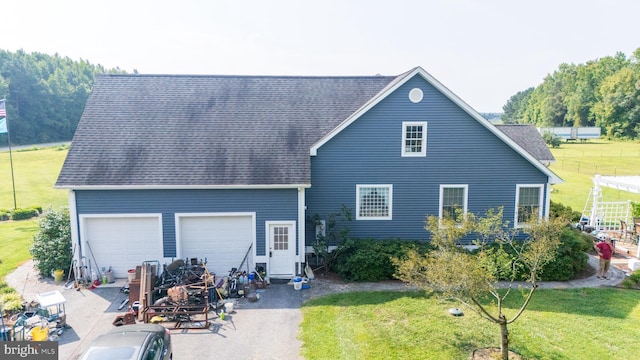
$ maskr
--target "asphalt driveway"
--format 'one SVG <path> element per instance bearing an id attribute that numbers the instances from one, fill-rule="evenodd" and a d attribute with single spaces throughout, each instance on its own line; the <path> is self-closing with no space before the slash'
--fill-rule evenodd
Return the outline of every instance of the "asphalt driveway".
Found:
<path id="1" fill-rule="evenodd" d="M 254 303 L 241 299 L 235 299 L 234 312 L 223 320 L 211 313 L 210 326 L 206 329 L 180 329 L 171 331 L 173 344 L 174 359 L 209 359 L 213 358 L 234 359 L 304 359 L 300 354 L 301 343 L 297 338 L 302 317 L 300 309 L 305 300 L 332 293 L 351 291 L 396 290 L 407 290 L 406 286 L 398 281 L 384 281 L 373 283 L 346 283 L 330 279 L 320 278 L 310 282 L 310 289 L 297 291 L 289 284 L 271 284 L 260 295 L 260 299 Z M 115 317 L 125 313 L 117 308 L 128 295 L 120 292 L 120 287 L 125 284 L 126 279 L 117 279 L 116 283 L 100 286 L 93 290 L 67 289 L 49 279 L 40 279 L 32 261 L 28 261 L 5 278 L 8 285 L 19 291 L 28 302 L 35 299 L 37 294 L 58 289 L 66 298 L 67 322 L 70 327 L 59 339 L 60 360 L 76 358 L 94 338 L 112 328 Z M 608 280 L 597 279 L 595 275 L 585 278 L 562 282 L 539 282 L 540 288 L 603 287 L 620 285 L 626 274 L 614 263 Z M 589 263 L 593 268 L 597 267 L 598 258 L 590 256 Z M 629 261 L 625 258 L 619 261 Z"/>
<path id="2" fill-rule="evenodd" d="M 173 344 L 174 359 L 208 359 L 213 358 L 236 359 L 302 359 L 299 353 L 301 345 L 297 338 L 301 317 L 300 307 L 305 297 L 304 290 L 297 291 L 289 284 L 270 284 L 260 295 L 258 302 L 250 302 L 245 298 L 235 300 L 234 311 L 222 320 L 211 311 L 210 327 L 203 329 L 179 329 L 171 331 Z M 83 289 L 67 289 L 49 279 L 41 279 L 33 268 L 31 261 L 6 277 L 7 284 L 21 292 L 27 301 L 34 299 L 37 294 L 58 289 L 66 298 L 67 324 L 71 327 L 59 337 L 59 359 L 75 359 L 94 338 L 112 328 L 114 318 L 126 311 L 116 309 L 129 295 L 119 292 L 126 279 L 117 279 L 116 283 L 97 287 L 93 290 Z"/>

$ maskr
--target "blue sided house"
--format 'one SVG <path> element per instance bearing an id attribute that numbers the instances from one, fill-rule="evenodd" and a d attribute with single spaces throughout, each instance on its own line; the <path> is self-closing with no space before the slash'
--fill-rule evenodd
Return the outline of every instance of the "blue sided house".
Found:
<path id="1" fill-rule="evenodd" d="M 306 221 L 311 215 L 323 219 L 345 206 L 351 210 L 354 218 L 348 225 L 352 238 L 429 240 L 429 234 L 424 228 L 427 215 L 445 216 L 459 210 L 482 214 L 488 209 L 503 206 L 505 215 L 517 228 L 534 213 L 542 217 L 548 216 L 550 185 L 562 181 L 545 165 L 554 160 L 534 126 L 494 126 L 419 66 L 398 76 L 312 77 L 274 76 L 98 75 L 55 187 L 68 190 L 74 243 L 80 256 L 94 260 L 101 267 L 112 267 L 117 277 L 126 277 L 127 270 L 147 260 L 168 263 L 176 259 L 202 259 L 212 273 L 224 274 L 241 263 L 247 253 L 250 270 L 260 263 L 271 278 L 287 278 L 299 274 L 316 238 L 317 226 Z"/>

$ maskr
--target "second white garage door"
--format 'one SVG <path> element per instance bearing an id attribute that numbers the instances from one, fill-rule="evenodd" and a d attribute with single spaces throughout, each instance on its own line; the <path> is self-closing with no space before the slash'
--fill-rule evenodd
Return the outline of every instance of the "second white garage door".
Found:
<path id="1" fill-rule="evenodd" d="M 231 268 L 238 267 L 255 239 L 255 217 L 254 213 L 231 214 L 218 213 L 214 214 L 177 214 L 177 239 L 181 258 L 186 259 L 195 258 L 207 261 L 207 267 L 209 271 L 219 276 L 227 275 Z M 246 261 L 252 261 L 251 253 Z M 246 270 L 247 266 L 246 262 L 241 270 Z M 254 264 L 249 264 L 251 271 Z"/>

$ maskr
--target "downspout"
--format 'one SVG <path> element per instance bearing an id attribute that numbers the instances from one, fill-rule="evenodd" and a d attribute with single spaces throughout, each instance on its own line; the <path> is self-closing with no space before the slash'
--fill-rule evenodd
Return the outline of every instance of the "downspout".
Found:
<path id="1" fill-rule="evenodd" d="M 75 245 L 71 246 L 75 248 L 75 252 L 73 255 L 73 260 L 76 260 L 77 265 L 81 263 L 82 253 L 82 248 L 79 235 L 79 221 L 77 213 L 77 208 L 75 191 L 70 189 L 68 192 L 69 204 L 70 225 L 71 235 L 71 243 Z"/>
<path id="2" fill-rule="evenodd" d="M 545 211 L 543 215 L 544 219 L 548 221 L 549 220 L 550 210 L 550 206 L 551 188 L 551 184 L 549 181 L 546 185 L 546 196 L 545 207 Z"/>
<path id="3" fill-rule="evenodd" d="M 305 249 L 306 217 L 305 187 L 298 187 L 298 224 L 297 228 L 298 230 L 298 262 L 297 260 L 298 265 L 297 274 L 303 274 L 303 268 L 302 263 L 306 261 L 305 256 Z"/>

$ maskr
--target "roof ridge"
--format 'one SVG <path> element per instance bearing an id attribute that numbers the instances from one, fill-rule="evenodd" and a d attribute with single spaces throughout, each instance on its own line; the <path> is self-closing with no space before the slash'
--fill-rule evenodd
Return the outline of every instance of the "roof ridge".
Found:
<path id="1" fill-rule="evenodd" d="M 378 74 L 374 75 L 297 75 L 245 75 L 223 74 L 138 74 L 103 73 L 96 76 L 105 77 L 168 77 L 166 78 L 175 77 L 191 77 L 214 78 L 253 78 L 258 79 L 262 78 L 267 79 L 281 78 L 286 79 L 288 78 L 293 79 L 366 79 L 395 78 L 399 75 L 382 75 Z"/>

